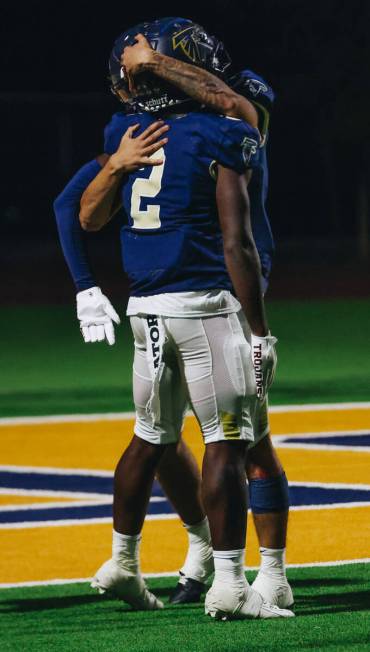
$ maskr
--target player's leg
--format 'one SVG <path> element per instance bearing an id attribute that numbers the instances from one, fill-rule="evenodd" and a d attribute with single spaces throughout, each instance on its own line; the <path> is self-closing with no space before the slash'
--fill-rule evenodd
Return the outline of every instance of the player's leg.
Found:
<path id="1" fill-rule="evenodd" d="M 289 503 L 288 483 L 281 463 L 271 441 L 269 434 L 268 402 L 267 397 L 262 403 L 256 399 L 256 407 L 253 411 L 253 423 L 255 434 L 255 444 L 249 445 L 246 466 L 246 470 L 249 483 L 249 490 L 250 506 L 253 516 L 260 548 L 261 558 L 260 572 L 252 586 L 267 600 L 282 607 L 293 604 L 293 596 L 285 574 L 285 556 Z M 249 324 L 241 311 L 238 316 L 246 339 L 249 343 L 251 335 Z"/>
<path id="2" fill-rule="evenodd" d="M 293 594 L 286 577 L 285 564 L 286 541 L 289 507 L 288 483 L 282 466 L 269 436 L 266 436 L 248 451 L 246 467 L 249 484 L 250 505 L 252 512 L 260 548 L 261 562 L 259 572 L 252 586 L 261 594 L 263 598 L 283 608 L 293 604 Z"/>
<path id="3" fill-rule="evenodd" d="M 288 616 L 293 614 L 266 604 L 258 593 L 249 587 L 244 572 L 245 534 L 246 530 L 245 451 L 245 441 L 253 442 L 253 430 L 247 397 L 255 391 L 255 382 L 249 346 L 245 339 L 239 322 L 235 314 L 203 319 L 166 319 L 167 328 L 177 347 L 182 363 L 193 410 L 200 424 L 206 445 L 206 450 L 203 468 L 203 499 L 210 525 L 214 550 L 215 576 L 212 586 L 206 597 L 206 612 L 215 617 L 231 616 L 236 617 L 265 617 Z"/>
<path id="4" fill-rule="evenodd" d="M 165 452 L 160 461 L 157 472 L 157 477 L 163 489 L 179 515 L 182 521 L 190 525 L 194 525 L 205 519 L 205 514 L 201 499 L 201 475 L 196 461 L 191 451 L 181 438 L 177 443 L 172 444 L 167 447 Z"/>
<path id="5" fill-rule="evenodd" d="M 179 581 L 170 599 L 171 603 L 176 604 L 194 602 L 199 602 L 202 594 L 205 589 L 205 582 L 214 571 L 213 554 L 208 520 L 205 514 L 201 498 L 201 475 L 196 461 L 192 453 L 182 439 L 177 443 L 168 446 L 160 462 L 157 473 L 157 477 L 164 491 L 180 517 L 186 530 L 188 538 L 188 548 L 185 561 L 180 571 Z"/>
<path id="6" fill-rule="evenodd" d="M 147 511 L 156 469 L 166 446 L 153 444 L 134 435 L 129 445 L 118 462 L 114 476 L 113 525 L 115 531 L 125 536 L 138 536 L 141 532 Z"/>
<path id="7" fill-rule="evenodd" d="M 270 436 L 266 436 L 253 447 L 248 450 L 246 461 L 246 470 L 249 486 L 250 503 L 259 543 L 261 547 L 266 548 L 285 549 L 286 545 L 289 505 L 288 487 L 283 467 L 273 446 Z"/>
<path id="8" fill-rule="evenodd" d="M 148 505 L 155 472 L 166 445 L 178 437 L 178 423 L 175 428 L 171 422 L 172 411 L 170 399 L 171 395 L 170 389 L 173 375 L 171 363 L 164 365 L 161 371 L 161 388 L 157 395 L 159 406 L 168 416 L 165 430 L 160 424 L 155 426 L 155 416 L 147 411 L 147 407 L 150 403 L 157 380 L 151 369 L 147 343 L 147 331 L 144 325 L 144 319 L 135 318 L 131 320 L 135 338 L 135 353 L 133 375 L 133 385 L 136 413 L 135 434 L 129 446 L 122 456 L 117 466 L 114 479 L 114 520 L 112 557 L 98 571 L 91 585 L 103 592 L 108 591 L 123 599 L 137 609 L 157 609 L 163 606 L 147 589 L 141 575 L 139 561 L 139 550 L 141 531 Z M 165 396 L 169 399 L 168 405 Z"/>

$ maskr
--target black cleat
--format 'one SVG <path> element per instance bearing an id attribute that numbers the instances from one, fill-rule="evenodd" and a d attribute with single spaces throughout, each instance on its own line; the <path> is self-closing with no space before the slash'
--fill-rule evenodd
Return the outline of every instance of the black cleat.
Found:
<path id="1" fill-rule="evenodd" d="M 201 601 L 201 595 L 205 590 L 207 586 L 203 583 L 198 581 L 190 578 L 185 578 L 185 584 L 179 581 L 173 593 L 170 598 L 169 602 L 172 604 L 182 604 L 197 603 Z"/>

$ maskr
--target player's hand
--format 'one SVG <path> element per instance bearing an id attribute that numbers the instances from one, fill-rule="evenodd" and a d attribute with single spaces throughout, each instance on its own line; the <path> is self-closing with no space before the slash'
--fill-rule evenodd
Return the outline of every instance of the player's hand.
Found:
<path id="1" fill-rule="evenodd" d="M 147 127 L 139 136 L 135 137 L 134 135 L 140 125 L 138 124 L 129 127 L 122 138 L 117 151 L 110 157 L 109 164 L 113 171 L 118 171 L 122 170 L 126 173 L 130 173 L 146 166 L 161 165 L 164 160 L 159 158 L 153 159 L 152 156 L 168 142 L 168 138 L 162 136 L 169 130 L 169 126 L 165 124 L 162 120 L 158 120 Z"/>
<path id="2" fill-rule="evenodd" d="M 257 395 L 260 400 L 264 399 L 274 379 L 277 362 L 277 355 L 275 350 L 276 338 L 270 334 L 264 337 L 257 336 L 252 333 L 251 337 L 252 357 L 256 380 L 257 390 Z"/>
<path id="3" fill-rule="evenodd" d="M 115 343 L 114 323 L 120 325 L 120 319 L 109 300 L 101 291 L 100 287 L 93 287 L 77 293 L 77 316 L 80 322 L 80 327 L 85 343 L 92 342 L 98 342 L 106 340 L 110 346 Z"/>
<path id="4" fill-rule="evenodd" d="M 125 47 L 121 56 L 121 62 L 126 74 L 130 92 L 132 93 L 135 89 L 133 77 L 141 71 L 145 70 L 146 66 L 150 63 L 153 57 L 154 51 L 147 40 L 142 34 L 139 34 L 135 37 L 136 41 L 135 45 Z"/>

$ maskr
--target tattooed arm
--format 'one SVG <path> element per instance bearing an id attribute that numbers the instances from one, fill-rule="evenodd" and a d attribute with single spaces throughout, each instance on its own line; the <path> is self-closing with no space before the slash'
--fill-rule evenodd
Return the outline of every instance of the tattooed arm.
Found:
<path id="1" fill-rule="evenodd" d="M 211 109 L 228 116 L 238 118 L 247 122 L 253 127 L 258 128 L 258 116 L 255 108 L 247 99 L 235 92 L 219 78 L 203 69 L 162 54 L 152 49 L 144 36 L 139 33 L 136 38 L 136 44 L 125 48 L 121 58 L 121 62 L 125 69 L 129 79 L 130 90 L 134 90 L 134 82 L 133 77 L 141 72 L 148 71 L 162 78 L 171 83 L 195 100 Z"/>

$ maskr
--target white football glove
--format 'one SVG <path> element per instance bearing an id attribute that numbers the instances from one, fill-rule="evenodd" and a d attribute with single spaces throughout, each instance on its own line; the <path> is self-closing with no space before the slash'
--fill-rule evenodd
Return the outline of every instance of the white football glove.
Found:
<path id="1" fill-rule="evenodd" d="M 277 355 L 275 350 L 276 338 L 270 334 L 264 337 L 257 336 L 252 333 L 251 337 L 252 357 L 256 380 L 257 390 L 257 396 L 260 400 L 264 399 L 274 379 L 277 362 Z"/>
<path id="2" fill-rule="evenodd" d="M 109 300 L 101 291 L 100 287 L 92 287 L 77 293 L 76 297 L 77 303 L 77 317 L 80 322 L 80 328 L 85 343 L 92 342 L 98 342 L 106 340 L 112 346 L 115 342 L 115 335 L 113 322 L 120 325 L 120 319 Z"/>

